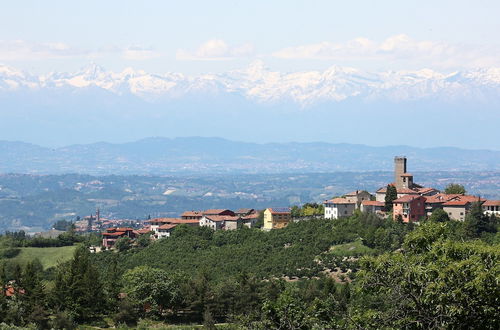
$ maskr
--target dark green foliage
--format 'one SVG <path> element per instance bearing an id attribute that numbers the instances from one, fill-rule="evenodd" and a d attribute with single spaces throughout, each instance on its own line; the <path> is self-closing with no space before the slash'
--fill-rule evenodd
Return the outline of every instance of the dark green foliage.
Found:
<path id="1" fill-rule="evenodd" d="M 55 280 L 55 287 L 53 293 L 53 302 L 56 309 L 61 311 L 66 310 L 69 314 L 76 322 L 87 321 L 100 317 L 105 305 L 105 292 L 97 268 L 90 259 L 90 254 L 86 248 L 82 246 L 75 250 L 73 259 L 66 263 L 59 266 Z"/>
<path id="2" fill-rule="evenodd" d="M 122 237 L 117 240 L 115 244 L 115 248 L 120 252 L 122 252 L 130 249 L 132 245 L 132 240 L 128 237 Z"/>
<path id="3" fill-rule="evenodd" d="M 174 282 L 165 271 L 147 266 L 140 266 L 126 272 L 123 276 L 124 291 L 127 295 L 127 299 L 136 307 L 140 314 L 144 314 L 160 316 L 167 310 L 175 308 L 180 299 L 180 294 Z"/>
<path id="4" fill-rule="evenodd" d="M 388 184 L 386 189 L 385 204 L 385 211 L 388 212 L 392 211 L 393 207 L 393 202 L 396 198 L 397 200 L 397 191 L 395 186 L 390 184 Z"/>
<path id="5" fill-rule="evenodd" d="M 59 220 L 54 223 L 53 226 L 54 229 L 62 231 L 66 231 L 72 229 L 74 225 L 72 221 L 68 221 L 63 219 L 64 220 Z"/>
<path id="6" fill-rule="evenodd" d="M 490 217 L 484 214 L 482 210 L 481 202 L 474 202 L 471 206 L 470 210 L 466 215 L 464 223 L 465 224 L 464 228 L 465 236 L 469 238 L 478 238 L 484 233 L 495 233 L 497 225 L 495 217 Z"/>
<path id="7" fill-rule="evenodd" d="M 466 242 L 453 241 L 446 238 L 450 231 L 445 224 L 427 223 L 410 235 L 405 243 L 405 250 L 401 253 L 385 254 L 379 257 L 363 259 L 361 266 L 362 270 L 358 273 L 357 303 L 352 307 L 361 328 L 418 328 L 497 329 L 500 325 L 500 312 L 497 299 L 500 295 L 500 289 L 497 282 L 500 275 L 499 261 L 500 253 L 498 247 L 490 246 L 478 241 Z"/>
<path id="8" fill-rule="evenodd" d="M 429 216 L 429 221 L 436 222 L 448 222 L 450 219 L 447 213 L 441 208 L 436 208 L 432 213 L 430 217 Z"/>
<path id="9" fill-rule="evenodd" d="M 448 194 L 460 194 L 464 195 L 466 192 L 465 188 L 463 185 L 451 183 L 447 185 L 447 186 L 445 189 L 445 193 Z"/>

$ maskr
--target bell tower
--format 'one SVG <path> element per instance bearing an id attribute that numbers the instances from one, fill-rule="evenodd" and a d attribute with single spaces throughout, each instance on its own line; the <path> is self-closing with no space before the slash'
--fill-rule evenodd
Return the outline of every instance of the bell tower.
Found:
<path id="1" fill-rule="evenodd" d="M 409 188 L 408 183 L 409 183 L 407 179 L 407 158 L 404 156 L 396 156 L 394 159 L 394 183 L 396 187 L 396 189 Z"/>

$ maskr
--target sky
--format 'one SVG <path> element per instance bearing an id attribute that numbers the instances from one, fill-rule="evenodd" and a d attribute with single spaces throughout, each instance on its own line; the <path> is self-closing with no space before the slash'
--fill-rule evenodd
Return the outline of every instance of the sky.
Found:
<path id="1" fill-rule="evenodd" d="M 218 136 L 240 141 L 259 142 L 315 141 L 355 143 L 373 145 L 405 144 L 420 147 L 447 146 L 500 149 L 500 133 L 496 124 L 500 118 L 500 0 L 453 1 L 407 0 L 348 1 L 318 0 L 255 1 L 203 0 L 161 1 L 99 0 L 73 1 L 61 0 L 39 1 L 0 1 L 0 140 L 18 140 L 51 146 L 102 141 L 121 142 L 153 136 Z M 123 94 L 122 85 L 108 83 L 127 68 L 165 76 L 178 72 L 182 77 L 176 87 L 188 90 L 213 85 L 214 95 L 203 94 L 199 99 L 175 88 L 156 98 L 176 96 L 163 103 L 152 103 L 142 97 L 144 85 L 150 94 L 175 84 L 170 80 L 145 77 L 129 80 L 131 93 Z M 228 79 L 209 76 L 255 67 L 255 63 L 263 63 L 267 71 L 255 79 L 251 75 L 237 85 L 242 95 L 235 96 L 231 88 L 217 95 L 217 83 L 226 84 Z M 66 80 L 60 80 L 46 88 L 33 87 L 28 91 L 21 88 L 17 79 L 25 79 L 16 69 L 35 75 L 40 85 L 51 72 L 64 73 Z M 93 62 L 109 71 L 100 76 L 100 86 L 65 73 L 76 74 Z M 316 105 L 305 107 L 299 102 L 303 95 L 306 100 L 314 99 Z M 360 71 L 332 69 L 336 67 L 349 67 Z M 467 70 L 477 70 L 473 78 L 467 75 Z M 414 125 L 401 124 L 403 117 Z"/>
<path id="2" fill-rule="evenodd" d="M 244 66 L 256 59 L 261 59 L 271 68 L 282 71 L 325 69 L 333 64 L 346 65 L 372 70 L 435 68 L 448 71 L 468 67 L 500 66 L 499 52 L 500 2 L 480 0 L 474 1 L 396 1 L 217 1 L 130 1 L 126 0 L 90 1 L 18 1 L 2 1 L 0 8 L 0 63 L 39 73 L 54 71 L 74 71 L 90 62 L 95 62 L 111 70 L 121 70 L 127 67 L 139 68 L 152 72 L 179 72 L 190 74 L 225 71 Z"/>

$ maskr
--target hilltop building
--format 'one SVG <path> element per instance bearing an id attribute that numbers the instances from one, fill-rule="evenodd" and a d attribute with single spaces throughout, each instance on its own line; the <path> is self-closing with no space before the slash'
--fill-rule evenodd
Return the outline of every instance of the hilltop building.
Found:
<path id="1" fill-rule="evenodd" d="M 416 222 L 426 215 L 425 208 L 425 202 L 426 198 L 422 196 L 406 195 L 393 201 L 393 220 L 397 220 L 400 215 L 404 223 L 405 222 Z"/>
<path id="2" fill-rule="evenodd" d="M 484 214 L 491 215 L 495 215 L 499 217 L 500 217 L 500 200 L 487 200 L 482 204 L 483 212 Z"/>
<path id="3" fill-rule="evenodd" d="M 286 227 L 291 221 L 291 212 L 289 208 L 279 207 L 281 208 L 267 208 L 264 212 L 264 220 L 263 229 L 265 230 L 278 229 Z"/>
<path id="4" fill-rule="evenodd" d="M 351 216 L 356 208 L 356 202 L 348 200 L 347 198 L 333 198 L 335 199 L 328 200 L 324 202 L 325 210 L 325 218 L 330 219 L 337 219 L 340 217 L 346 217 Z"/>
<path id="5" fill-rule="evenodd" d="M 388 184 L 396 187 L 397 197 L 400 198 L 406 195 L 425 196 L 432 196 L 439 193 L 439 190 L 432 188 L 427 188 L 415 183 L 413 175 L 407 172 L 407 158 L 403 156 L 396 156 L 394 159 L 394 182 Z M 382 187 L 376 191 L 376 201 L 385 202 L 385 198 L 387 190 L 387 186 Z"/>
<path id="6" fill-rule="evenodd" d="M 103 247 L 110 248 L 112 248 L 115 244 L 117 240 L 124 237 L 128 237 L 132 239 L 136 237 L 137 235 L 133 228 L 127 227 L 119 227 L 117 228 L 109 228 L 102 234 L 103 238 L 102 243 Z"/>
<path id="7" fill-rule="evenodd" d="M 173 229 L 178 225 L 182 224 L 186 224 L 192 226 L 199 226 L 199 220 L 195 219 L 170 218 L 169 218 L 156 218 L 145 221 L 146 224 L 149 224 L 149 229 L 152 233 L 152 239 L 158 239 L 170 236 Z"/>

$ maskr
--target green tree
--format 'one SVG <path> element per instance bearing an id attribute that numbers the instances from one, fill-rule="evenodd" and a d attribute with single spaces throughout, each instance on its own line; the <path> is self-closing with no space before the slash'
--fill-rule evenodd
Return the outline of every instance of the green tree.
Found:
<path id="1" fill-rule="evenodd" d="M 122 252 L 128 250 L 132 247 L 132 240 L 128 237 L 122 237 L 117 240 L 114 246 L 118 251 Z"/>
<path id="2" fill-rule="evenodd" d="M 72 260 L 64 264 L 59 265 L 56 275 L 52 299 L 56 310 L 62 311 L 67 310 L 71 318 L 78 322 L 86 321 L 99 318 L 104 311 L 105 303 L 106 299 L 103 285 L 101 281 L 99 273 L 90 258 L 90 252 L 83 246 L 79 246 L 75 251 Z"/>
<path id="3" fill-rule="evenodd" d="M 176 307 L 180 297 L 177 286 L 165 271 L 147 266 L 140 266 L 126 272 L 123 276 L 124 292 L 127 293 L 127 297 L 136 307 L 140 311 L 152 315 L 160 316 L 166 310 Z"/>
<path id="4" fill-rule="evenodd" d="M 449 216 L 448 215 L 444 210 L 440 208 L 436 208 L 432 213 L 430 217 L 429 216 L 429 221 L 438 222 L 446 222 L 450 220 Z"/>
<path id="5" fill-rule="evenodd" d="M 45 288 L 42 281 L 42 273 L 43 267 L 37 258 L 35 260 L 28 262 L 25 267 L 22 276 L 22 289 L 24 290 L 24 294 L 19 297 L 23 303 L 28 322 L 36 323 L 39 327 L 44 328 L 46 327 L 48 320 L 48 314 L 46 311 L 46 297 Z"/>
<path id="6" fill-rule="evenodd" d="M 387 186 L 385 200 L 385 211 L 388 212 L 392 211 L 393 207 L 393 202 L 396 198 L 397 200 L 397 191 L 395 186 L 390 184 L 388 185 Z"/>
<path id="7" fill-rule="evenodd" d="M 464 222 L 464 230 L 466 237 L 473 238 L 479 238 L 483 232 L 488 232 L 492 233 L 496 232 L 496 227 L 494 222 L 494 218 L 492 218 L 484 214 L 482 208 L 482 203 L 478 201 L 473 203 L 470 208 L 469 212 L 466 214 Z"/>
<path id="8" fill-rule="evenodd" d="M 451 183 L 447 185 L 447 186 L 445 189 L 445 193 L 448 194 L 460 194 L 465 195 L 466 193 L 465 187 L 463 185 Z"/>
<path id="9" fill-rule="evenodd" d="M 446 239 L 447 225 L 439 223 L 427 223 L 412 233 L 405 243 L 404 252 L 385 254 L 380 256 L 362 259 L 361 266 L 362 270 L 357 274 L 358 285 L 356 291 L 357 299 L 351 310 L 359 328 L 421 328 L 498 329 L 500 325 L 500 312 L 497 299 L 500 294 L 500 288 L 497 281 L 500 276 L 500 249 L 496 246 L 490 246 L 480 241 L 460 242 Z"/>
<path id="10" fill-rule="evenodd" d="M 136 241 L 138 246 L 141 247 L 145 247 L 149 246 L 151 242 L 151 236 L 148 232 L 147 234 L 143 234 L 138 237 Z"/>

